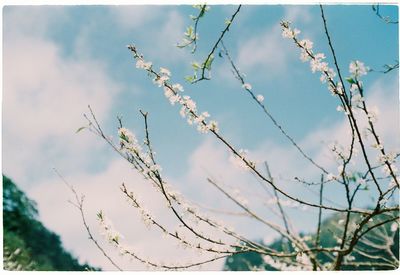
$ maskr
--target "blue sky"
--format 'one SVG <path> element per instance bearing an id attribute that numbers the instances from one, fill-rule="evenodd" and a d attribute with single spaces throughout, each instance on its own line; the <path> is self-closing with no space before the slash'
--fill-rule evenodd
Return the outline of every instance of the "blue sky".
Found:
<path id="1" fill-rule="evenodd" d="M 162 256 L 150 248 L 156 232 L 144 230 L 133 217 L 131 223 L 123 223 L 125 215 L 134 211 L 128 208 L 118 190 L 121 182 L 130 182 L 146 196 L 150 192 L 141 179 L 100 140 L 86 131 L 75 135 L 75 130 L 86 123 L 83 117 L 89 103 L 93 107 L 101 123 L 110 135 L 116 135 L 117 116 L 121 115 L 126 126 L 143 138 L 143 125 L 139 110 L 148 111 L 152 142 L 165 175 L 190 198 L 222 209 L 233 206 L 224 202 L 206 182 L 206 176 L 214 176 L 232 185 L 253 187 L 244 189 L 256 192 L 253 177 L 235 169 L 229 162 L 227 150 L 208 135 L 200 134 L 179 116 L 179 108 L 168 103 L 162 92 L 144 72 L 135 68 L 135 63 L 125 45 L 134 43 L 140 52 L 157 67 L 166 67 L 172 72 L 172 81 L 184 84 L 185 92 L 197 102 L 199 110 L 209 112 L 219 123 L 221 132 L 235 147 L 247 149 L 256 160 L 268 160 L 275 175 L 282 178 L 282 186 L 300 194 L 305 191 L 293 187 L 285 180 L 298 174 L 315 179 L 319 175 L 304 162 L 245 92 L 231 73 L 227 61 L 217 56 L 214 62 L 211 81 L 203 81 L 193 85 L 184 82 L 184 77 L 192 73 L 190 63 L 203 61 L 224 27 L 224 22 L 236 9 L 236 5 L 214 6 L 199 24 L 200 39 L 195 55 L 188 49 L 179 49 L 174 45 L 182 39 L 185 29 L 191 22 L 189 15 L 197 12 L 192 6 L 176 6 L 7 6 L 3 8 L 3 173 L 10 177 L 38 202 L 42 220 L 48 226 L 60 234 L 65 245 L 82 259 L 106 268 L 110 267 L 88 242 L 77 215 L 66 201 L 70 196 L 51 168 L 56 167 L 65 177 L 88 197 L 87 205 L 92 224 L 96 227 L 94 213 L 100 209 L 108 210 L 114 222 L 127 231 L 137 227 L 130 238 L 148 255 Z M 279 21 L 288 18 L 301 32 L 300 36 L 314 41 L 314 51 L 326 53 L 329 64 L 333 64 L 325 36 L 318 6 L 270 6 L 244 6 L 232 25 L 224 40 L 232 56 L 256 94 L 262 94 L 270 111 L 289 133 L 315 157 L 334 170 L 336 165 L 326 159 L 326 147 L 335 140 L 346 142 L 343 115 L 335 110 L 338 103 L 319 79 L 319 75 L 310 73 L 309 65 L 300 61 L 299 52 L 292 42 L 281 37 Z M 349 63 L 353 60 L 360 60 L 373 69 L 380 70 L 384 64 L 393 64 L 398 58 L 398 25 L 385 23 L 375 15 L 369 5 L 324 6 L 329 29 L 342 73 L 347 76 Z M 390 150 L 398 150 L 398 70 L 387 74 L 371 72 L 363 79 L 367 98 L 381 108 L 380 131 Z M 268 232 L 242 220 L 222 217 L 253 238 L 263 238 Z M 300 229 L 312 230 L 313 217 L 305 215 L 297 220 Z M 392 18 L 398 19 L 398 7 L 385 5 L 380 11 Z M 162 213 L 162 206 L 152 194 L 149 204 Z M 141 269 L 140 265 L 127 262 L 126 267 Z M 334 191 L 331 196 L 340 196 L 340 191 Z M 219 268 L 220 263 L 208 268 Z M 172 246 L 167 240 L 165 248 Z"/>

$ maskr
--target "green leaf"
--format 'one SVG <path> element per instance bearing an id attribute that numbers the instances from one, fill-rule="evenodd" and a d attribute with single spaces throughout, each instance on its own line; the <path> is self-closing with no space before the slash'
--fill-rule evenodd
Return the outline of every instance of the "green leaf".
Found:
<path id="1" fill-rule="evenodd" d="M 190 83 L 194 81 L 194 76 L 187 76 L 186 75 L 185 80 Z"/>
<path id="2" fill-rule="evenodd" d="M 84 129 L 88 127 L 84 126 L 79 128 L 76 130 L 76 133 L 78 133 Z"/>
<path id="3" fill-rule="evenodd" d="M 189 26 L 184 34 L 186 36 L 190 38 L 191 36 L 192 38 L 193 32 L 193 26 Z"/>
<path id="4" fill-rule="evenodd" d="M 129 143 L 130 142 L 128 138 L 129 137 L 127 137 L 122 133 L 121 132 L 120 138 L 126 142 Z"/>
<path id="5" fill-rule="evenodd" d="M 212 54 L 208 59 L 205 64 L 204 67 L 208 70 L 210 71 L 211 70 L 211 66 L 214 59 L 214 55 Z"/>
<path id="6" fill-rule="evenodd" d="M 98 219 L 102 220 L 104 218 L 102 210 L 100 210 L 97 214 Z"/>
<path id="7" fill-rule="evenodd" d="M 352 175 L 353 176 L 349 176 L 348 179 L 350 182 L 356 182 L 357 179 L 356 176 Z"/>
<path id="8" fill-rule="evenodd" d="M 351 84 L 355 84 L 356 83 L 354 79 L 350 77 L 346 78 L 346 81 Z"/>
<path id="9" fill-rule="evenodd" d="M 199 64 L 200 63 L 194 62 L 191 63 L 191 64 L 194 70 L 196 70 L 196 71 L 200 69 L 201 68 Z"/>

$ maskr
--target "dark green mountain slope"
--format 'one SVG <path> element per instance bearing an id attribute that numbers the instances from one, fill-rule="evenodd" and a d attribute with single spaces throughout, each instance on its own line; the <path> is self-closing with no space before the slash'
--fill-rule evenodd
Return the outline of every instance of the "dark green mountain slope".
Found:
<path id="1" fill-rule="evenodd" d="M 394 237 L 389 241 L 391 254 L 383 248 L 387 244 L 388 240 L 384 238 L 379 234 L 378 229 L 371 231 L 366 235 L 368 242 L 360 242 L 355 246 L 355 250 L 349 255 L 350 262 L 342 265 L 341 270 L 391 270 L 398 268 L 399 256 L 399 230 L 396 226 L 393 231 L 392 223 L 388 223 L 379 228 L 383 231 L 389 232 Z M 258 270 L 266 270 L 275 271 L 276 269 L 263 261 L 263 256 L 257 253 L 252 252 L 250 253 L 238 254 L 227 258 L 224 266 L 224 270 L 235 271 Z M 342 236 L 343 228 L 340 221 L 344 218 L 337 214 L 329 217 L 321 224 L 320 245 L 323 247 L 333 247 L 337 246 L 337 240 L 334 236 Z M 280 252 L 293 252 L 295 248 L 285 239 L 279 238 L 268 246 Z M 391 217 L 398 217 L 398 212 L 389 213 L 383 220 L 382 216 L 374 218 L 370 225 L 379 223 Z M 331 263 L 332 259 L 323 253 L 319 253 L 317 257 L 320 263 L 325 264 Z M 316 237 L 316 234 L 309 234 L 305 239 L 307 239 L 306 243 L 313 248 Z M 357 224 L 361 217 L 355 214 L 352 217 L 351 222 Z M 393 263 L 393 265 L 385 265 L 389 262 Z M 372 257 L 367 257 L 367 255 L 372 255 Z M 296 261 L 294 257 L 292 261 Z"/>
<path id="2" fill-rule="evenodd" d="M 4 255 L 3 259 L 4 269 L 11 270 L 71 271 L 98 270 L 85 264 L 80 264 L 69 252 L 65 251 L 58 235 L 48 230 L 41 222 L 37 220 L 38 213 L 35 202 L 27 197 L 22 190 L 19 189 L 12 180 L 3 175 L 3 251 Z"/>

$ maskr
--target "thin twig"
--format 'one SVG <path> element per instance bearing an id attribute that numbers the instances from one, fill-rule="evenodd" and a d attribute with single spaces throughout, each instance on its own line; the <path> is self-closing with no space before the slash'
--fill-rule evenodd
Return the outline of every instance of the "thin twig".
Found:
<path id="1" fill-rule="evenodd" d="M 334 60 L 335 67 L 338 73 L 339 78 L 342 85 L 343 90 L 343 94 L 340 98 L 344 97 L 342 102 L 345 106 L 349 112 L 350 117 L 352 121 L 351 125 L 353 126 L 356 132 L 358 139 L 359 143 L 361 147 L 364 159 L 367 165 L 371 175 L 374 181 L 381 198 L 383 193 L 379 185 L 371 168 L 372 168 L 368 157 L 366 151 L 361 134 L 352 110 L 350 101 L 348 100 L 346 91 L 343 79 L 340 70 L 334 48 L 333 47 L 330 36 L 328 31 L 327 24 L 322 5 L 320 4 L 321 15 L 323 22 L 325 33 L 328 40 L 329 47 L 333 56 Z"/>
<path id="2" fill-rule="evenodd" d="M 322 217 L 322 208 L 320 208 L 319 211 L 318 215 L 318 219 L 317 234 L 315 242 L 315 246 L 317 247 L 319 246 L 320 236 L 321 225 Z M 324 178 L 322 174 L 321 177 L 321 182 L 319 196 L 319 204 L 322 205 L 323 199 L 323 189 L 324 183 L 323 185 Z"/>
<path id="3" fill-rule="evenodd" d="M 272 122 L 279 130 L 292 144 L 300 153 L 301 155 L 309 161 L 315 166 L 326 174 L 330 173 L 324 168 L 315 162 L 311 157 L 307 155 L 304 151 L 296 142 L 286 131 L 278 122 L 272 115 L 270 111 L 268 111 L 266 107 L 263 103 L 259 101 L 253 91 L 247 88 L 245 88 L 245 89 L 255 102 L 260 106 L 263 111 Z M 235 64 L 223 42 L 222 40 L 221 43 L 224 53 L 227 57 L 235 75 L 235 76 L 240 82 L 243 86 L 245 83 L 245 81 L 243 76 Z"/>
<path id="4" fill-rule="evenodd" d="M 276 199 L 279 210 L 287 233 L 290 234 L 290 232 L 288 223 L 286 215 L 280 202 L 279 196 L 276 190 L 277 189 L 273 189 L 274 191 L 274 195 Z M 269 168 L 268 164 L 266 161 L 264 162 L 268 176 L 269 177 L 272 182 L 273 180 L 272 175 Z"/>
<path id="5" fill-rule="evenodd" d="M 70 190 L 74 195 L 75 197 L 75 203 L 71 203 L 79 210 L 82 220 L 84 226 L 89 238 L 102 253 L 114 267 L 116 267 L 119 271 L 123 271 L 124 270 L 118 266 L 111 258 L 99 244 L 92 234 L 89 226 L 87 223 L 84 212 L 83 206 L 84 200 L 84 196 L 79 196 L 77 192 L 72 185 L 69 184 L 65 179 L 57 170 L 57 169 L 53 168 L 54 171 L 63 182 Z"/>
<path id="6" fill-rule="evenodd" d="M 207 57 L 203 63 L 202 69 L 201 76 L 200 78 L 192 82 L 192 84 L 193 84 L 202 80 L 209 80 L 209 78 L 205 77 L 206 63 L 207 65 L 209 61 L 212 57 L 214 53 L 225 34 L 229 29 L 236 16 L 239 12 L 241 8 L 242 5 L 239 5 L 237 9 L 231 17 L 229 23 L 222 32 L 218 39 L 214 45 L 212 49 L 209 53 Z"/>

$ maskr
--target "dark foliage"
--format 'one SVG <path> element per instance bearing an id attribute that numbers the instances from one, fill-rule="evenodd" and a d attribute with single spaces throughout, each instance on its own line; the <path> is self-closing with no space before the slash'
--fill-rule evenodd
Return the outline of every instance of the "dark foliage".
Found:
<path id="1" fill-rule="evenodd" d="M 343 264 L 340 270 L 393 270 L 388 266 L 380 265 L 391 257 L 384 249 L 377 249 L 360 241 L 356 246 L 356 250 L 349 255 L 355 259 L 351 262 L 357 262 L 361 265 L 355 265 Z M 276 269 L 265 263 L 263 259 L 262 255 L 253 252 L 249 253 L 237 254 L 227 258 L 224 266 L 224 270 L 233 271 L 263 270 L 276 271 Z M 342 217 L 339 215 L 333 215 L 321 224 L 320 246 L 325 247 L 334 247 L 338 245 L 335 236 L 341 236 L 343 231 L 343 225 L 338 222 Z M 290 243 L 285 239 L 276 239 L 269 247 L 282 252 L 293 252 L 294 250 Z M 378 236 L 376 233 L 377 228 L 369 232 L 365 237 L 376 245 L 385 245 L 386 241 Z M 394 233 L 393 242 L 390 249 L 395 257 L 399 260 L 399 228 Z M 399 215 L 399 213 L 395 212 L 376 219 L 372 221 L 370 226 Z M 333 261 L 323 253 L 318 253 L 318 260 L 323 264 Z M 314 246 L 316 235 L 312 233 L 306 242 L 310 247 Z M 388 223 L 381 227 L 381 230 L 391 231 L 391 223 Z M 362 255 L 363 250 L 369 254 L 373 251 L 373 255 L 379 257 L 372 258 Z M 361 218 L 354 214 L 350 221 L 356 223 Z"/>
<path id="2" fill-rule="evenodd" d="M 3 249 L 4 257 L 3 261 L 5 269 L 14 270 L 69 271 L 100 270 L 93 268 L 86 264 L 81 264 L 68 252 L 64 250 L 59 236 L 46 228 L 41 222 L 37 220 L 38 213 L 36 203 L 25 195 L 10 179 L 3 175 Z"/>

